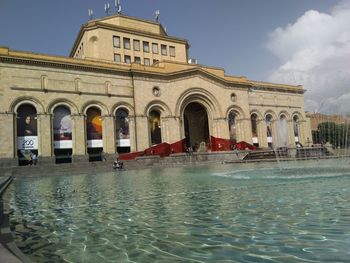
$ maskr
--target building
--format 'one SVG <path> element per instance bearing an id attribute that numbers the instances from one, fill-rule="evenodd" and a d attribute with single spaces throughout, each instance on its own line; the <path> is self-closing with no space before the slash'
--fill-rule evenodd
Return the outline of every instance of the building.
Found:
<path id="1" fill-rule="evenodd" d="M 295 86 L 253 81 L 244 77 L 226 76 L 224 69 L 189 63 L 188 53 L 189 45 L 186 39 L 168 36 L 161 24 L 119 14 L 94 20 L 82 26 L 69 57 L 52 56 L 12 50 L 6 47 L 0 48 L 0 116 L 1 120 L 0 137 L 1 142 L 0 157 L 2 163 L 15 163 L 24 164 L 30 153 L 37 153 L 43 162 L 57 162 L 72 157 L 73 162 L 95 160 L 101 153 L 112 154 L 119 152 L 140 151 L 160 142 L 174 143 L 184 139 L 188 145 L 194 145 L 204 142 L 208 143 L 210 136 L 239 141 L 245 141 L 263 148 L 275 145 L 293 145 L 297 142 L 305 142 L 311 135 L 309 122 L 304 111 L 304 89 L 300 86 Z"/>
<path id="2" fill-rule="evenodd" d="M 319 124 L 327 122 L 332 122 L 336 124 L 344 124 L 348 125 L 350 122 L 350 118 L 349 116 L 339 115 L 328 115 L 320 113 L 307 113 L 307 116 L 310 120 L 310 127 L 312 131 L 317 131 L 318 129 Z"/>

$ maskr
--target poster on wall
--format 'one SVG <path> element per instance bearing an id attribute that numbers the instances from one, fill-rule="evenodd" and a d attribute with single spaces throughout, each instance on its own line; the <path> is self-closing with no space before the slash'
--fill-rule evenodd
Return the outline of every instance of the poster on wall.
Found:
<path id="1" fill-rule="evenodd" d="M 38 148 L 38 137 L 36 136 L 19 136 L 21 137 L 17 137 L 17 149 L 22 150 L 37 150 Z"/>
<path id="2" fill-rule="evenodd" d="M 87 146 L 90 148 L 99 148 L 103 147 L 102 134 L 102 118 L 99 110 L 92 108 L 90 108 L 87 112 L 87 122 L 86 120 L 87 128 Z"/>
<path id="3" fill-rule="evenodd" d="M 70 112 L 66 107 L 59 106 L 61 107 L 57 107 L 54 111 L 53 125 L 54 141 L 54 148 L 57 149 L 68 149 L 72 148 L 72 124 Z"/>
<path id="4" fill-rule="evenodd" d="M 18 108 L 17 115 L 17 148 L 21 150 L 34 150 L 38 149 L 37 125 L 37 119 L 36 110 L 33 106 L 29 105 L 23 105 Z"/>
<path id="5" fill-rule="evenodd" d="M 130 147 L 130 140 L 129 127 L 127 126 L 122 127 L 118 129 L 117 134 L 117 146 L 120 147 Z"/>
<path id="6" fill-rule="evenodd" d="M 129 123 L 128 114 L 126 110 L 122 109 L 118 109 L 116 113 L 116 141 L 117 147 L 130 147 L 130 142 Z"/>

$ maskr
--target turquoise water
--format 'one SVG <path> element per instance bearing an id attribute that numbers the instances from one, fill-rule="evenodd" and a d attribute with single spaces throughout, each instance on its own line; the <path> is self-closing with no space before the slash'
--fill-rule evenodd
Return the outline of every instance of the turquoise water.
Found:
<path id="1" fill-rule="evenodd" d="M 151 169 L 93 174 L 23 178 L 17 178 L 6 192 L 5 199 L 14 211 L 11 220 L 17 245 L 35 262 L 244 262 L 350 262 L 350 165 L 348 160 L 285 163 L 281 172 L 273 163 L 243 165 L 233 164 L 210 166 Z"/>

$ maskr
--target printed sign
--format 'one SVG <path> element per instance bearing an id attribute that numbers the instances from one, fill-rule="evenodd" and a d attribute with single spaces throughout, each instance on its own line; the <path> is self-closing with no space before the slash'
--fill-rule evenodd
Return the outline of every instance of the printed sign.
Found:
<path id="1" fill-rule="evenodd" d="M 20 136 L 22 137 L 17 137 L 17 149 L 22 150 L 34 150 L 38 149 L 38 136 Z"/>
<path id="2" fill-rule="evenodd" d="M 87 147 L 90 148 L 102 148 L 103 146 L 103 140 L 101 139 L 96 139 L 94 140 L 88 140 L 87 143 Z"/>
<path id="3" fill-rule="evenodd" d="M 117 147 L 130 147 L 130 139 L 120 139 L 118 140 L 117 141 Z"/>
<path id="4" fill-rule="evenodd" d="M 60 140 L 58 141 L 54 141 L 54 148 L 57 149 L 71 149 L 72 147 L 72 140 Z"/>
<path id="5" fill-rule="evenodd" d="M 72 124 L 71 117 L 69 109 L 63 106 L 59 106 L 55 108 L 54 113 L 53 123 L 54 141 L 54 148 L 57 149 L 67 149 L 72 148 Z"/>

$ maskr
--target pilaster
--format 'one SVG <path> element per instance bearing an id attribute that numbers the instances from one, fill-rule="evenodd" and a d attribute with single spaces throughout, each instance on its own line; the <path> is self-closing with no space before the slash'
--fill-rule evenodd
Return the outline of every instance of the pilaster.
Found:
<path id="1" fill-rule="evenodd" d="M 148 120 L 147 116 L 146 116 L 140 115 L 142 116 L 136 116 L 136 127 L 137 135 L 136 133 L 137 147 L 137 151 L 140 151 L 145 149 L 149 147 L 149 140 Z"/>
<path id="2" fill-rule="evenodd" d="M 15 131 L 14 126 L 15 128 L 14 122 L 15 116 L 13 112 L 3 112 L 5 113 L 0 113 L 0 122 L 2 127 L 0 129 L 0 158 L 12 158 L 16 155 L 16 151 L 15 146 L 16 148 L 15 137 Z"/>
<path id="3" fill-rule="evenodd" d="M 103 149 L 105 153 L 110 154 L 114 154 L 116 151 L 116 136 L 115 131 L 114 120 L 113 116 L 108 115 L 102 117 L 103 127 L 102 133 L 103 143 Z"/>
<path id="4" fill-rule="evenodd" d="M 38 148 L 38 153 L 40 157 L 51 157 L 53 152 L 52 149 L 53 149 L 52 132 L 51 114 L 43 113 L 38 113 L 37 115 L 38 135 L 39 143 Z"/>
<path id="5" fill-rule="evenodd" d="M 135 120 L 135 116 L 129 116 L 129 126 L 130 144 L 130 151 L 133 152 L 137 150 L 136 132 Z"/>
<path id="6" fill-rule="evenodd" d="M 86 155 L 87 141 L 86 143 L 85 128 L 86 130 L 85 123 L 85 116 L 83 115 L 72 115 L 72 131 L 73 151 L 73 155 Z"/>

